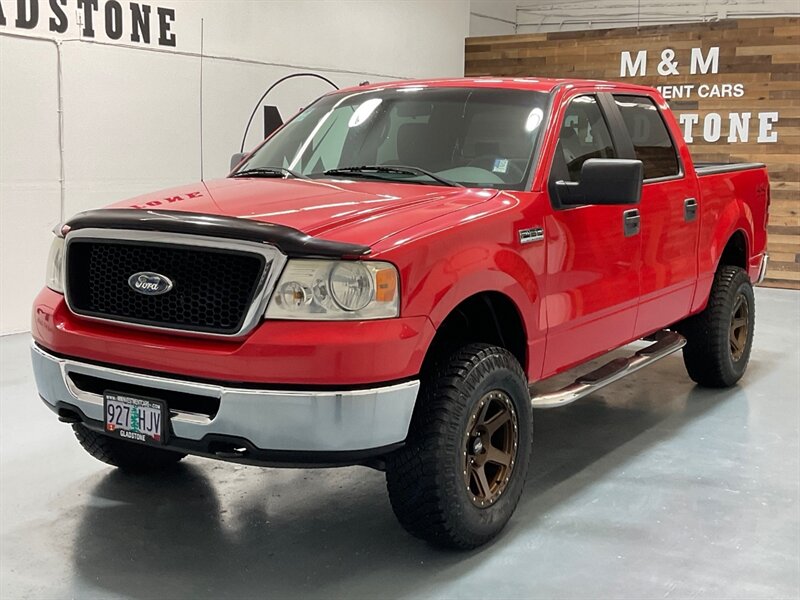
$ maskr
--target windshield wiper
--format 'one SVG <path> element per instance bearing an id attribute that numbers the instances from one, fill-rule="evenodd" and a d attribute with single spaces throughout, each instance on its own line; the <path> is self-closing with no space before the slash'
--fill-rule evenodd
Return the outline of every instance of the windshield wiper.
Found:
<path id="1" fill-rule="evenodd" d="M 308 177 L 291 169 L 282 167 L 254 167 L 236 172 L 230 177 L 278 177 L 282 178 L 291 177 L 299 179 L 309 179 Z"/>
<path id="2" fill-rule="evenodd" d="M 377 177 L 373 173 L 379 178 L 379 174 L 395 174 L 418 175 L 425 176 L 444 185 L 452 187 L 465 187 L 461 184 L 439 176 L 431 172 L 417 167 L 401 165 L 363 165 L 365 166 L 342 167 L 324 171 L 323 175 L 362 175 L 366 177 Z"/>

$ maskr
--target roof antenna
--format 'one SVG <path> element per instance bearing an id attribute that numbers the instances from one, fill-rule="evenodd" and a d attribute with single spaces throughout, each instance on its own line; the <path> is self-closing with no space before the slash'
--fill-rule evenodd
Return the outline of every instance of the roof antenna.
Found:
<path id="1" fill-rule="evenodd" d="M 280 78 L 267 88 L 256 104 L 247 123 L 242 140 L 239 152 L 244 153 L 244 149 L 247 135 L 253 120 L 262 103 L 270 92 L 281 83 L 287 80 L 300 77 L 311 77 L 319 79 L 331 85 L 336 90 L 340 89 L 334 82 L 322 75 L 312 72 L 299 72 L 290 74 Z"/>
<path id="2" fill-rule="evenodd" d="M 199 98 L 199 120 L 200 160 L 200 177 L 201 181 L 204 181 L 204 163 L 203 140 L 203 69 L 204 47 L 204 19 L 201 17 L 200 46 L 200 62 L 199 85 L 200 89 Z"/>

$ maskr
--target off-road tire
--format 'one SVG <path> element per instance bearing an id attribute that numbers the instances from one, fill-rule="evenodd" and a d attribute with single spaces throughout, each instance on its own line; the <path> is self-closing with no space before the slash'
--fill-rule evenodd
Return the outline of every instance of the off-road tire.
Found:
<path id="1" fill-rule="evenodd" d="M 98 460 L 126 471 L 142 473 L 167 469 L 177 464 L 187 454 L 141 445 L 136 443 L 119 440 L 87 428 L 81 423 L 71 425 L 76 437 L 83 448 L 92 456 Z"/>
<path id="2" fill-rule="evenodd" d="M 749 361 L 753 339 L 755 315 L 755 304 L 753 286 L 746 272 L 739 267 L 723 266 L 717 272 L 713 282 L 707 307 L 700 313 L 681 324 L 679 331 L 688 339 L 683 351 L 684 362 L 690 378 L 700 385 L 715 388 L 723 388 L 732 386 L 743 376 Z M 737 358 L 732 348 L 730 340 L 732 323 L 737 302 L 740 297 L 746 305 L 746 339 Z"/>
<path id="3" fill-rule="evenodd" d="M 386 471 L 387 487 L 392 508 L 401 525 L 411 534 L 438 546 L 470 550 L 486 543 L 500 532 L 513 514 L 522 493 L 530 460 L 533 424 L 527 381 L 518 360 L 505 349 L 485 344 L 472 343 L 444 356 L 423 374 L 421 388 L 405 446 L 388 458 Z M 469 490 L 464 462 L 470 460 L 465 453 L 465 442 L 482 401 L 490 396 L 501 399 L 510 415 L 515 417 L 513 450 L 508 450 L 512 469 L 496 485 L 505 485 L 484 508 L 476 505 L 473 493 Z"/>

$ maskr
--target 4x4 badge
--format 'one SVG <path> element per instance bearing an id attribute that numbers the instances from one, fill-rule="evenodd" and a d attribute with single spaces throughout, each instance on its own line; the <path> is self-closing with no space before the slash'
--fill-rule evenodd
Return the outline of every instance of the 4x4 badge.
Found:
<path id="1" fill-rule="evenodd" d="M 173 283 L 167 276 L 152 272 L 136 272 L 128 278 L 128 285 L 135 291 L 142 294 L 150 296 L 160 295 L 169 292 L 173 287 Z"/>

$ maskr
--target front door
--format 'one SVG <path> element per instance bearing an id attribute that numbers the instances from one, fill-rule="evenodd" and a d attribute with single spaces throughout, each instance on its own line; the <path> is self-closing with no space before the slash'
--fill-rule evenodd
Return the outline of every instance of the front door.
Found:
<path id="1" fill-rule="evenodd" d="M 558 118 L 561 125 L 560 136 L 554 154 L 548 186 L 552 208 L 544 220 L 547 249 L 547 266 L 544 285 L 544 303 L 548 327 L 546 352 L 543 376 L 548 376 L 626 343 L 633 338 L 639 298 L 639 269 L 641 253 L 641 238 L 634 227 L 625 228 L 625 217 L 629 216 L 629 226 L 635 221 L 631 212 L 639 207 L 630 205 L 561 207 L 553 183 L 560 180 L 578 182 L 583 162 L 591 158 L 618 158 L 618 153 L 608 127 L 607 120 L 596 95 L 589 94 L 573 96 Z"/>

